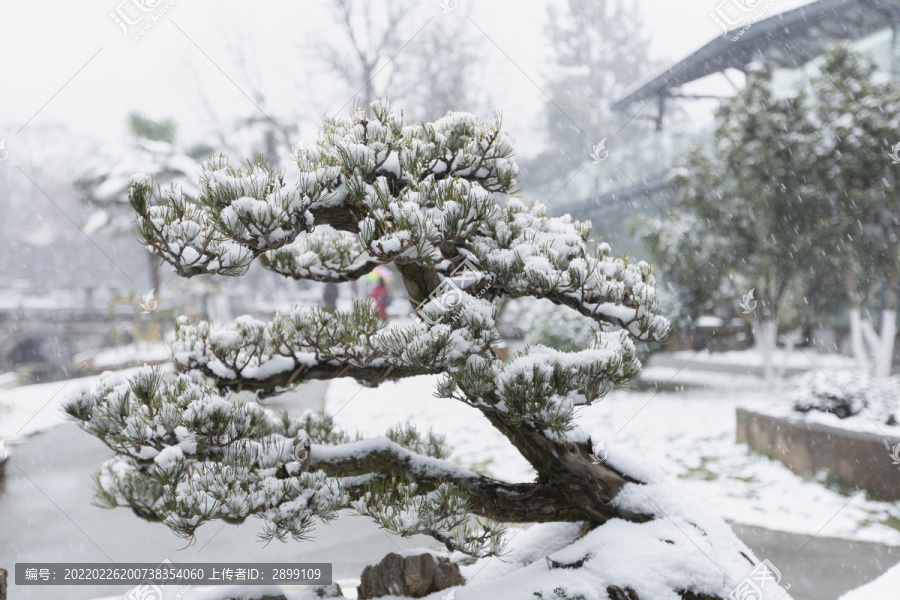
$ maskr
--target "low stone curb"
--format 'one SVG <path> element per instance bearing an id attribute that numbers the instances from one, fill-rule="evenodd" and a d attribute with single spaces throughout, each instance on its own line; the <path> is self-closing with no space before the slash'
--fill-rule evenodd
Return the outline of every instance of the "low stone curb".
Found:
<path id="1" fill-rule="evenodd" d="M 825 470 L 841 484 L 865 489 L 873 499 L 892 501 L 900 500 L 900 470 L 891 457 L 891 448 L 900 442 L 900 438 L 850 430 L 774 416 L 738 408 L 736 412 L 736 435 L 738 443 L 746 443 L 751 449 L 768 455 L 780 461 L 797 475 L 808 475 Z"/>

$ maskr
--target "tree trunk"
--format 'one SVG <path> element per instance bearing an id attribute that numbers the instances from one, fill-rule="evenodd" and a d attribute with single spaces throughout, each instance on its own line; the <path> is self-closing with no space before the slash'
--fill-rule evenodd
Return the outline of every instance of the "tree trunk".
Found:
<path id="1" fill-rule="evenodd" d="M 882 314 L 882 327 L 880 337 L 880 344 L 876 357 L 877 362 L 875 372 L 876 377 L 889 377 L 891 373 L 893 358 L 893 352 L 896 333 L 896 310 L 884 310 Z"/>
<path id="2" fill-rule="evenodd" d="M 785 376 L 790 363 L 790 359 L 792 355 L 795 345 L 794 336 L 791 332 L 786 335 L 786 342 L 784 350 L 784 360 L 782 364 L 782 367 L 779 372 L 781 377 Z M 801 331 L 798 335 L 802 335 Z"/>
<path id="3" fill-rule="evenodd" d="M 844 270 L 844 278 L 845 292 L 849 308 L 849 317 L 851 348 L 859 370 L 864 373 L 868 373 L 870 369 L 869 359 L 865 344 L 861 311 L 861 300 L 858 289 L 856 274 L 849 264 Z"/>
<path id="4" fill-rule="evenodd" d="M 870 369 L 868 357 L 864 342 L 863 333 L 863 326 L 860 306 L 857 304 L 852 306 L 849 310 L 850 332 L 852 351 L 858 367 L 861 372 L 868 373 Z"/>
<path id="5" fill-rule="evenodd" d="M 778 331 L 777 322 L 770 320 L 766 320 L 758 325 L 758 337 L 763 360 L 763 373 L 765 381 L 773 381 L 775 377 L 774 364 L 774 355 L 777 344 L 777 335 Z"/>
<path id="6" fill-rule="evenodd" d="M 887 272 L 885 276 L 885 288 L 883 310 L 881 314 L 881 334 L 880 344 L 876 358 L 876 377 L 889 377 L 891 373 L 896 332 L 896 315 L 897 295 L 896 291 L 900 266 L 897 262 L 898 249 L 896 244 L 891 244 L 888 256 L 893 257 L 889 262 Z"/>

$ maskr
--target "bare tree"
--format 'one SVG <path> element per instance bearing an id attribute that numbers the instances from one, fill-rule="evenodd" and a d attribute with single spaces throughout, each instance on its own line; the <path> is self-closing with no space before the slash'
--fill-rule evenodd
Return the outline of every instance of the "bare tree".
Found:
<path id="1" fill-rule="evenodd" d="M 340 0 L 335 3 L 334 16 L 342 34 L 341 38 L 322 45 L 319 53 L 329 70 L 347 85 L 354 100 L 370 102 L 376 98 L 388 96 L 403 103 L 412 116 L 423 119 L 435 118 L 454 105 L 474 106 L 470 84 L 481 38 L 456 15 L 439 15 L 430 17 L 410 0 L 386 3 L 361 0 Z"/>

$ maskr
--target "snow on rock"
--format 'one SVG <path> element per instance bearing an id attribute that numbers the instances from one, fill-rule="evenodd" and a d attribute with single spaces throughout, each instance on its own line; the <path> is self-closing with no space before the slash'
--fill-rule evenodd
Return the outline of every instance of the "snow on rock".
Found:
<path id="1" fill-rule="evenodd" d="M 571 596 L 583 595 L 586 600 L 608 600 L 607 586 L 631 587 L 642 600 L 681 600 L 675 590 L 686 590 L 725 597 L 750 575 L 758 561 L 718 517 L 712 516 L 691 498 L 681 497 L 667 484 L 635 487 L 624 494 L 620 503 L 658 514 L 658 518 L 645 524 L 613 519 L 577 540 L 580 531 L 577 524 L 549 524 L 533 526 L 512 537 L 510 554 L 506 563 L 493 559 L 484 559 L 461 569 L 468 582 L 466 586 L 457 590 L 456 595 L 460 600 L 487 598 L 526 598 L 538 591 L 551 598 L 553 590 L 561 587 Z M 770 581 L 764 588 L 762 600 L 789 600 L 790 596 Z M 636 488 L 646 488 L 645 495 Z M 666 515 L 658 506 L 665 506 Z"/>
<path id="2" fill-rule="evenodd" d="M 257 600 L 261 598 L 278 598 L 283 597 L 289 600 L 319 600 L 323 598 L 340 598 L 345 597 L 337 593 L 338 587 L 333 584 L 329 586 L 302 586 L 295 590 L 285 591 L 282 587 L 275 585 L 244 585 L 222 586 L 190 586 L 169 585 L 157 586 L 163 593 L 157 600 Z M 158 597 L 151 592 L 153 599 Z"/>

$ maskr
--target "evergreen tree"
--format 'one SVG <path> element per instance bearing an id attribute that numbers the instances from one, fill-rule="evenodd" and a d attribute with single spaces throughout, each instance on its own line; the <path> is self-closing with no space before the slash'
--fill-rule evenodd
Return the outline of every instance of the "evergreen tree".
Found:
<path id="1" fill-rule="evenodd" d="M 900 83 L 878 70 L 875 64 L 860 57 L 848 45 L 838 45 L 825 53 L 820 76 L 813 81 L 814 113 L 820 137 L 810 143 L 811 162 L 818 167 L 823 217 L 819 239 L 828 249 L 821 253 L 821 271 L 839 273 L 849 312 L 853 351 L 862 370 L 869 371 L 867 343 L 875 357 L 874 374 L 883 377 L 890 375 L 896 329 L 897 288 L 900 281 L 900 173 L 889 155 L 891 147 L 900 142 Z M 880 334 L 861 313 L 867 305 L 880 311 L 881 327 Z M 879 307 L 875 297 L 878 289 L 884 294 Z"/>
<path id="2" fill-rule="evenodd" d="M 700 307 L 731 298 L 733 302 L 753 290 L 760 321 L 756 332 L 764 352 L 766 377 L 774 375 L 772 359 L 779 329 L 796 327 L 802 320 L 797 311 L 804 311 L 804 267 L 814 260 L 815 246 L 811 243 L 822 218 L 815 202 L 814 175 L 806 144 L 816 135 L 803 94 L 777 98 L 768 72 L 757 66 L 748 75 L 747 85 L 738 95 L 723 102 L 717 111 L 714 152 L 701 147 L 691 152 L 675 176 L 678 193 L 675 209 L 666 217 L 644 219 L 644 238 L 652 255 L 663 263 L 662 267 L 675 281 L 685 305 L 694 307 L 695 316 Z"/>
<path id="3" fill-rule="evenodd" d="M 809 96 L 801 91 L 777 98 L 768 73 L 757 67 L 749 74 L 746 88 L 737 96 L 724 102 L 718 112 L 715 151 L 696 149 L 675 176 L 680 190 L 676 210 L 665 219 L 646 218 L 638 228 L 663 272 L 674 282 L 683 303 L 695 317 L 702 307 L 735 299 L 753 288 L 764 323 L 760 330 L 766 355 L 770 359 L 778 327 L 787 328 L 810 324 L 842 296 L 850 316 L 851 342 L 861 368 L 869 370 L 867 345 L 875 357 L 875 374 L 889 376 L 896 328 L 897 288 L 900 276 L 900 212 L 897 171 L 889 156 L 892 145 L 900 141 L 900 84 L 854 53 L 847 45 L 830 48 L 823 56 L 820 75 L 813 79 Z M 881 333 L 861 314 L 864 307 L 877 305 L 875 298 L 878 289 L 885 290 L 881 307 Z"/>
<path id="4" fill-rule="evenodd" d="M 66 413 L 115 452 L 96 478 L 97 502 L 106 507 L 122 506 L 189 539 L 208 520 L 241 523 L 253 515 L 265 521 L 264 539 L 306 538 L 317 519 L 327 521 L 349 506 L 397 535 L 429 534 L 450 550 L 478 557 L 498 555 L 504 548 L 503 523 L 581 522 L 569 534 L 571 560 L 547 567 L 561 573 L 581 569 L 613 597 L 639 598 L 633 587 L 698 599 L 723 598 L 749 569 L 752 556 L 723 523 L 674 498 L 672 489 L 644 468 L 598 454 L 591 437 L 577 427 L 576 411 L 635 379 L 641 370 L 634 344 L 664 339 L 669 322 L 657 313 L 656 283 L 649 264 L 614 256 L 608 245 L 589 246 L 591 223 L 548 215 L 543 205 L 502 198 L 517 184 L 512 145 L 498 120 L 482 125 L 469 113 L 450 112 L 434 122 L 410 125 L 383 100 L 341 118 L 328 118 L 315 146 L 296 148 L 291 170 L 274 170 L 261 161 L 240 168 L 221 155 L 204 162 L 199 196 L 173 186 L 159 194 L 150 179 L 132 181 L 127 194 L 139 220 L 142 243 L 185 278 L 204 273 L 242 275 L 253 261 L 286 277 L 328 282 L 359 279 L 380 264 L 394 263 L 421 320 L 387 327 L 367 300 L 346 311 L 304 305 L 264 322 L 247 316 L 220 327 L 179 319 L 172 356 L 179 375 L 169 379 L 150 369 L 128 378 L 112 374 L 66 400 Z M 306 380 L 352 377 L 369 386 L 421 374 L 439 375 L 435 395 L 459 401 L 485 417 L 536 470 L 535 481 L 511 483 L 481 475 L 448 461 L 448 447 L 442 438 L 407 427 L 394 428 L 378 439 L 360 440 L 346 435 L 328 415 L 276 413 L 227 393 L 239 389 L 272 396 Z M 587 347 L 564 352 L 535 344 L 505 362 L 495 356 L 497 302 L 500 297 L 534 297 L 590 317 L 595 327 Z M 640 557 L 626 557 L 628 576 L 591 561 L 597 549 L 622 548 L 616 555 L 632 553 L 637 538 L 661 564 L 643 571 Z M 701 553 L 680 537 L 686 528 L 700 532 Z"/>

